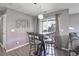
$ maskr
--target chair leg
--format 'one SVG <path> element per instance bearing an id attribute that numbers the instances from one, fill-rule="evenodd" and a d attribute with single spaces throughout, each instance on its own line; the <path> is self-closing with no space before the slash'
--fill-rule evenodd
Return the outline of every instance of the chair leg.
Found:
<path id="1" fill-rule="evenodd" d="M 33 56 L 31 54 L 31 49 L 29 52 L 29 56 Z"/>
<path id="2" fill-rule="evenodd" d="M 52 47 L 52 43 L 51 46 L 51 54 L 53 54 Z"/>
<path id="3" fill-rule="evenodd" d="M 47 49 L 47 43 L 46 45 L 46 51 Z"/>
<path id="4" fill-rule="evenodd" d="M 31 55 L 31 51 L 30 49 L 29 52 L 29 57 Z M 29 48 L 31 49 L 31 47 Z"/>
<path id="5" fill-rule="evenodd" d="M 29 53 L 29 57 L 31 55 L 30 51 Z"/>
<path id="6" fill-rule="evenodd" d="M 44 56 L 46 56 L 46 51 L 45 46 L 46 45 L 42 44 L 44 52 Z"/>
<path id="7" fill-rule="evenodd" d="M 41 45 L 39 53 L 39 56 L 43 55 L 42 54 L 42 45 Z"/>
<path id="8" fill-rule="evenodd" d="M 36 56 L 37 54 L 39 56 L 40 45 L 38 43 L 37 48 Z"/>

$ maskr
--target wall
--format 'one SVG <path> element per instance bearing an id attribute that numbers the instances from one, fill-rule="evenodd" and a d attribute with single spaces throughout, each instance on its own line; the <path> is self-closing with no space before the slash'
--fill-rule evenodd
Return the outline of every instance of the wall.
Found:
<path id="1" fill-rule="evenodd" d="M 3 25 L 4 15 L 6 11 L 6 9 L 2 7 L 0 7 L 0 43 L 3 48 L 4 41 L 3 43 L 4 40 L 3 39 Z"/>
<path id="2" fill-rule="evenodd" d="M 38 29 L 39 31 L 38 26 L 38 21 L 37 17 L 34 17 L 33 24 L 34 22 L 34 32 L 38 33 Z"/>
<path id="3" fill-rule="evenodd" d="M 71 32 L 76 32 L 78 35 L 79 37 L 79 13 L 75 14 L 71 14 L 70 17 L 70 26 L 74 28 L 73 30 L 68 30 Z M 76 46 L 79 46 L 79 40 L 74 40 L 72 45 L 74 49 Z"/>
<path id="4" fill-rule="evenodd" d="M 21 13 L 17 11 L 11 9 L 7 9 L 7 13 L 6 26 L 6 48 L 7 50 L 13 48 L 18 47 L 16 46 L 22 45 L 28 43 L 28 36 L 26 32 L 29 32 L 30 30 L 30 32 L 33 31 L 34 31 L 34 21 L 33 23 L 34 20 L 32 16 Z M 22 27 L 18 28 L 16 26 L 16 20 L 18 20 L 19 19 L 24 19 L 29 21 L 29 27 L 21 28 Z M 12 28 L 14 32 L 11 32 L 11 30 Z M 27 24 L 26 23 L 26 25 L 27 25 Z"/>
<path id="5" fill-rule="evenodd" d="M 79 32 L 79 25 L 78 27 L 79 23 L 79 14 L 74 14 L 70 15 L 70 26 L 75 28 L 73 29 L 75 30 L 70 30 L 70 32 L 75 32 L 73 31 L 78 32 Z"/>
<path id="6" fill-rule="evenodd" d="M 68 29 L 69 25 L 69 20 L 70 22 L 69 15 L 69 10 L 65 10 L 59 15 L 58 19 L 59 21 L 59 30 L 61 37 L 62 41 L 61 39 L 62 47 L 63 48 L 68 48 L 68 43 L 69 37 L 68 39 L 69 31 Z"/>
<path id="7" fill-rule="evenodd" d="M 3 16 L 1 14 L 0 19 L 0 44 L 3 44 Z"/>

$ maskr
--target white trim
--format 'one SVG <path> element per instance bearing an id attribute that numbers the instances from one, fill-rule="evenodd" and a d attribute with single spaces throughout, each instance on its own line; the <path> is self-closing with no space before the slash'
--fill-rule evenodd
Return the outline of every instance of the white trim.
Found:
<path id="1" fill-rule="evenodd" d="M 3 45 L 6 50 L 6 22 L 7 14 L 4 14 L 3 17 Z"/>
<path id="2" fill-rule="evenodd" d="M 8 52 L 9 52 L 22 47 L 29 44 L 30 43 L 26 43 L 26 44 L 21 45 L 11 49 L 5 51 Z"/>

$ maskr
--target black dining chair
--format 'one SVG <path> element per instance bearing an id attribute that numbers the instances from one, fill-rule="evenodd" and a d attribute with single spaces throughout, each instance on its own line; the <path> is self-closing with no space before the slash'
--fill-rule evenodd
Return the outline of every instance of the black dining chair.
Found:
<path id="1" fill-rule="evenodd" d="M 44 56 L 45 54 L 45 48 L 43 39 L 43 35 L 39 34 L 38 34 L 31 32 L 32 33 L 28 33 L 29 41 L 30 48 L 29 53 L 29 55 L 34 55 L 41 56 L 42 54 L 43 49 L 44 51 Z"/>

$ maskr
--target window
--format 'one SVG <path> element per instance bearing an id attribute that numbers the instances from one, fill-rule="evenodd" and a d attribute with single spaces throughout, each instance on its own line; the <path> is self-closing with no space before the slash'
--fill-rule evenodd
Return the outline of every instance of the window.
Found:
<path id="1" fill-rule="evenodd" d="M 52 19 L 46 19 L 48 20 L 39 21 L 39 33 L 44 33 L 42 34 L 53 32 L 55 31 L 55 27 L 56 21 Z"/>

